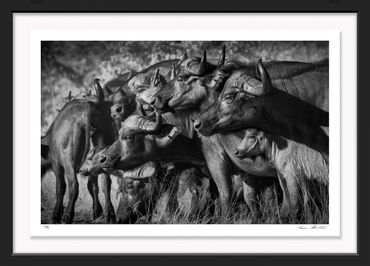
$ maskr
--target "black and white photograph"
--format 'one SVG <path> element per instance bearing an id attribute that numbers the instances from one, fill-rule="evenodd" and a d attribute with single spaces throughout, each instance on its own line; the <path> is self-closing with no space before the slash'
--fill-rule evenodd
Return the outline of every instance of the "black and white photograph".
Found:
<path id="1" fill-rule="evenodd" d="M 329 175 L 329 150 L 329 41 L 173 41 L 41 41 L 41 224 L 304 224 L 329 224 Z"/>

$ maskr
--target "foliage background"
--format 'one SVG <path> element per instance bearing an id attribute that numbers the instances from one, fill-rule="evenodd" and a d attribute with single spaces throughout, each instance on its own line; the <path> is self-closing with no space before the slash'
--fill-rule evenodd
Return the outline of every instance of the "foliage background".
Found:
<path id="1" fill-rule="evenodd" d="M 64 102 L 63 98 L 67 96 L 70 90 L 74 95 L 92 88 L 92 82 L 94 78 L 100 78 L 102 85 L 118 76 L 132 70 L 139 71 L 153 64 L 163 60 L 179 58 L 186 52 L 190 56 L 202 56 L 203 50 L 207 50 L 207 57 L 209 61 L 218 59 L 222 45 L 226 44 L 226 60 L 238 60 L 242 62 L 254 62 L 261 58 L 263 61 L 282 60 L 288 60 L 308 62 L 315 62 L 329 57 L 329 43 L 321 41 L 231 41 L 144 41 L 43 41 L 41 45 L 41 102 L 42 106 L 41 121 L 41 136 L 45 133 L 48 127 L 55 118 L 58 110 Z M 54 175 L 50 173 L 42 180 L 42 207 L 44 220 L 47 222 L 55 201 L 54 195 L 55 185 Z M 76 205 L 76 215 L 79 220 L 91 219 L 90 215 L 92 202 L 86 188 L 86 180 L 80 178 L 80 195 Z M 116 184 L 113 180 L 112 189 L 115 196 Z M 100 201 L 104 203 L 102 196 Z M 117 203 L 113 200 L 115 207 Z"/>

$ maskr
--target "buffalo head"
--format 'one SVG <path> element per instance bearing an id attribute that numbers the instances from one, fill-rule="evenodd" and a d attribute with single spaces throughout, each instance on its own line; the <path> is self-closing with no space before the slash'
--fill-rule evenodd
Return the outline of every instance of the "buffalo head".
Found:
<path id="1" fill-rule="evenodd" d="M 219 132 L 224 133 L 244 128 L 242 124 L 248 121 L 250 125 L 258 121 L 260 113 L 259 104 L 261 99 L 271 91 L 271 81 L 264 67 L 260 61 L 258 64 L 258 68 L 262 80 L 261 81 L 249 75 L 242 70 L 238 70 L 232 73 L 225 83 L 222 92 L 216 101 L 203 112 L 194 122 L 194 129 L 206 136 Z"/>
<path id="2" fill-rule="evenodd" d="M 266 141 L 265 134 L 264 132 L 253 128 L 249 128 L 251 129 L 247 129 L 244 137 L 242 141 L 237 147 L 235 153 L 235 155 L 241 158 L 248 157 L 256 156 L 264 153 L 267 149 L 267 145 Z"/>
<path id="3" fill-rule="evenodd" d="M 177 68 L 176 66 L 177 71 L 174 75 L 174 78 L 163 87 L 155 96 L 155 97 L 151 103 L 156 109 L 161 109 L 163 110 L 169 107 L 171 109 L 187 109 L 197 105 L 198 103 L 202 101 L 203 97 L 206 97 L 205 83 L 209 81 L 203 78 L 203 77 L 211 73 L 216 69 L 224 64 L 225 58 L 225 47 L 223 47 L 219 61 L 215 66 L 207 61 L 207 56 L 205 51 L 202 58 L 193 57 L 189 58 L 185 55 L 179 62 Z"/>
<path id="4" fill-rule="evenodd" d="M 128 83 L 128 86 L 131 93 L 136 94 L 137 94 L 151 87 L 162 87 L 166 84 L 166 80 L 160 73 L 159 74 L 160 70 L 158 67 L 157 69 L 146 72 L 142 72 L 137 74 L 130 79 Z"/>
<path id="5" fill-rule="evenodd" d="M 155 189 L 157 180 L 156 177 L 158 174 L 158 165 L 152 162 L 148 162 L 130 171 L 121 172 L 121 178 L 118 179 L 118 187 L 117 196 L 119 197 L 119 201 L 116 214 L 118 223 L 135 223 L 140 217 L 144 217 L 151 211 L 156 191 Z"/>
<path id="6" fill-rule="evenodd" d="M 155 115 L 155 121 L 150 117 L 146 117 L 138 115 L 131 116 L 124 121 L 120 130 L 118 139 L 113 144 L 94 156 L 93 161 L 94 167 L 103 169 L 107 171 L 120 170 L 128 170 L 134 167 L 136 167 L 150 160 L 156 153 L 157 145 L 154 134 L 157 134 L 161 128 L 162 122 L 162 118 L 160 113 L 156 112 Z"/>

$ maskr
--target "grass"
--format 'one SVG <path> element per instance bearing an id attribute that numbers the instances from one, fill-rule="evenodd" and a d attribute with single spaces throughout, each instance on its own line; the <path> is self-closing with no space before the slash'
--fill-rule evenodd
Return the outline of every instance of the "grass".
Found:
<path id="1" fill-rule="evenodd" d="M 221 215 L 221 211 L 219 199 L 211 201 L 209 195 L 204 194 L 202 200 L 190 199 L 191 195 L 188 190 L 184 195 L 183 201 L 171 211 L 169 207 L 171 203 L 170 198 L 171 190 L 161 186 L 159 196 L 156 200 L 155 205 L 156 206 L 151 219 L 147 216 L 141 218 L 137 223 L 183 224 L 248 224 L 252 223 L 252 219 L 250 211 L 242 199 L 235 199 L 227 216 Z M 271 198 L 263 199 L 258 203 L 259 215 L 257 220 L 257 224 L 329 224 L 329 218 L 328 197 L 321 197 L 313 196 L 319 194 L 323 195 L 322 191 L 324 188 L 319 186 L 315 186 L 308 195 L 311 203 L 308 207 L 303 209 L 299 219 L 291 219 L 283 221 L 280 217 L 279 212 L 279 207 L 276 200 Z M 80 184 L 80 191 L 78 199 L 76 203 L 74 224 L 80 224 L 103 223 L 103 219 L 97 221 L 93 221 L 92 216 L 92 200 L 87 190 L 87 182 L 86 178 L 78 177 Z M 51 216 L 55 201 L 55 176 L 50 172 L 43 178 L 41 191 L 42 197 L 41 208 L 42 212 L 41 223 L 46 224 L 51 223 Z M 115 177 L 113 175 L 111 197 L 113 205 L 116 211 L 118 203 L 116 196 L 118 185 Z M 104 198 L 101 191 L 98 196 L 103 207 L 104 205 Z M 66 207 L 68 200 L 68 192 L 63 202 Z M 211 211 L 214 207 L 214 212 Z M 320 191 L 320 193 L 315 192 Z"/>

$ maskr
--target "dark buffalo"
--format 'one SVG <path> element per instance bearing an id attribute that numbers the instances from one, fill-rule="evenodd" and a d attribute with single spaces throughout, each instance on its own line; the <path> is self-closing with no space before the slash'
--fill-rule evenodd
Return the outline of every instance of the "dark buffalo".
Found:
<path id="1" fill-rule="evenodd" d="M 276 135 L 280 135 L 307 145 L 328 155 L 328 136 L 322 127 L 328 127 L 329 123 L 328 104 L 328 65 L 283 79 L 272 79 L 260 60 L 257 67 L 261 81 L 242 70 L 233 72 L 226 82 L 224 88 L 217 101 L 201 114 L 194 124 L 196 130 L 206 136 L 216 133 L 227 133 L 250 127 L 259 128 Z"/>
<path id="2" fill-rule="evenodd" d="M 94 80 L 96 92 L 96 102 L 85 100 L 74 100 L 66 104 L 57 116 L 41 141 L 42 169 L 43 174 L 49 167 L 54 171 L 56 178 L 56 203 L 52 218 L 53 223 L 71 223 L 74 216 L 74 206 L 78 196 L 79 190 L 78 180 L 76 175 L 87 156 L 90 146 L 90 140 L 98 151 L 113 143 L 117 136 L 117 132 L 112 121 L 109 108 L 104 101 L 104 96 L 98 80 Z M 88 189 L 93 199 L 93 218 L 97 218 L 104 212 L 98 199 L 98 192 L 97 175 L 90 175 L 88 183 Z M 114 210 L 110 198 L 110 189 L 111 181 L 108 175 L 104 175 L 104 184 L 103 189 L 106 205 L 104 209 L 105 218 L 107 222 L 111 222 L 115 220 Z M 69 194 L 69 202 L 65 210 L 63 210 L 63 200 L 66 188 L 65 178 L 68 182 Z"/>
<path id="3" fill-rule="evenodd" d="M 202 155 L 198 150 L 195 144 L 192 140 L 180 135 L 175 138 L 172 137 L 176 133 L 174 127 L 169 133 L 164 136 L 156 136 L 152 134 L 156 133 L 162 122 L 161 115 L 157 113 L 156 117 L 156 121 L 152 121 L 147 117 L 133 116 L 126 120 L 123 124 L 119 139 L 100 153 L 99 156 L 94 157 L 94 165 L 104 169 L 111 170 L 109 169 L 129 170 L 149 161 L 164 162 L 184 162 L 193 163 L 197 165 L 204 165 L 204 159 Z"/>

